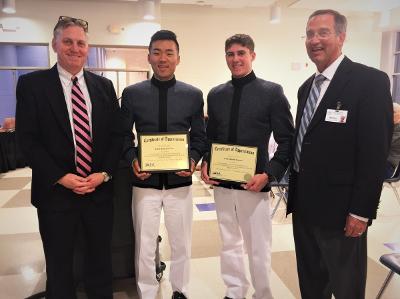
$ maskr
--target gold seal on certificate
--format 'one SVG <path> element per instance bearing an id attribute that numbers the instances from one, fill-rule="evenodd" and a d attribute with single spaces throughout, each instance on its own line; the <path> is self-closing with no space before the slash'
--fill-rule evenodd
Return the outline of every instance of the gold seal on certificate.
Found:
<path id="1" fill-rule="evenodd" d="M 211 157 L 209 171 L 209 177 L 212 179 L 244 183 L 248 182 L 254 175 L 256 170 L 257 156 L 257 147 L 253 147 L 212 143 L 211 148 Z"/>
<path id="2" fill-rule="evenodd" d="M 139 161 L 142 172 L 171 172 L 185 170 L 190 170 L 189 147 L 189 136 L 187 132 L 174 132 L 172 133 L 151 133 L 139 134 L 138 142 L 139 152 Z"/>

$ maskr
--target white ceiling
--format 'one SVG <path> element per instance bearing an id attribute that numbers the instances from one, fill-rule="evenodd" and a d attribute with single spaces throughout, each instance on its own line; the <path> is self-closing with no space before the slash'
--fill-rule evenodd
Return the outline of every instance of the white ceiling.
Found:
<path id="1" fill-rule="evenodd" d="M 233 8 L 256 7 L 268 7 L 277 0 L 161 0 L 161 3 L 170 4 L 178 4 L 185 5 L 189 4 L 194 5 L 205 5 L 214 7 L 229 8 Z"/>
<path id="2" fill-rule="evenodd" d="M 153 0 L 164 4 L 187 5 L 196 5 L 226 8 L 262 7 L 268 7 L 276 2 L 284 7 L 309 9 L 314 10 L 316 9 L 331 8 L 341 11 L 368 12 L 372 12 L 385 11 L 400 7 L 400 0 L 322 0 L 324 1 L 318 0 Z M 145 1 L 143 0 L 84 0 L 83 1 L 98 2 L 118 2 L 127 1 L 134 2 Z M 82 0 L 68 0 L 71 1 L 82 1 Z M 57 0 L 61 2 L 66 0 Z"/>
<path id="3" fill-rule="evenodd" d="M 302 0 L 298 1 L 294 1 L 295 3 L 289 7 L 296 8 L 321 9 L 326 8 L 332 8 L 343 11 L 365 11 L 374 12 L 390 10 L 394 8 L 400 7 L 400 0 L 326 0 L 322 1 L 318 0 Z"/>

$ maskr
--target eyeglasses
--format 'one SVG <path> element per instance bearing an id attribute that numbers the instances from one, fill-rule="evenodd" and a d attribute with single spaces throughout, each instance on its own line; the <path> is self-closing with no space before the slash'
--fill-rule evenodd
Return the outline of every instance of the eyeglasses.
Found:
<path id="1" fill-rule="evenodd" d="M 316 37 L 320 39 L 325 39 L 329 37 L 332 33 L 330 30 L 320 30 L 316 32 L 312 31 L 307 31 L 306 34 L 306 39 L 309 40 L 314 39 L 312 38 Z"/>
<path id="2" fill-rule="evenodd" d="M 58 26 L 58 25 L 67 23 L 71 22 L 83 28 L 85 32 L 88 32 L 88 22 L 85 20 L 80 19 L 66 16 L 60 16 L 56 25 L 56 29 Z"/>

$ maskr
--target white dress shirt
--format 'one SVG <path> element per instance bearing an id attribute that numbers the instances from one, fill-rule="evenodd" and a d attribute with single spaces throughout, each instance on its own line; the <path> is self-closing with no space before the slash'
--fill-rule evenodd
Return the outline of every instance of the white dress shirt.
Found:
<path id="1" fill-rule="evenodd" d="M 326 79 L 322 82 L 319 96 L 316 105 L 314 112 L 316 111 L 326 91 L 329 86 L 336 71 L 338 67 L 344 58 L 344 54 L 341 54 L 338 58 L 321 73 L 317 71 L 315 76 L 322 74 Z"/>

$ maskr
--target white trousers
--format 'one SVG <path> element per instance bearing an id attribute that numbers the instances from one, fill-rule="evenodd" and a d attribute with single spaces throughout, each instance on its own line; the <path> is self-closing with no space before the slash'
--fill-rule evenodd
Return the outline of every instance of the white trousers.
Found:
<path id="1" fill-rule="evenodd" d="M 268 199 L 268 193 L 264 192 L 254 192 L 215 187 L 214 194 L 217 216 L 222 242 L 222 248 L 220 258 L 222 278 L 227 288 L 226 295 L 231 298 L 245 298 L 247 292 L 249 287 L 249 283 L 245 275 L 244 254 L 244 247 L 248 254 L 248 260 L 252 283 L 255 290 L 252 299 L 271 299 L 273 298 L 270 286 L 271 262 L 272 226 L 270 216 L 270 203 Z"/>
<path id="2" fill-rule="evenodd" d="M 133 219 L 135 231 L 135 264 L 138 294 L 141 299 L 154 299 L 157 295 L 159 284 L 156 279 L 155 264 L 155 255 L 159 231 L 161 211 L 163 208 L 164 214 L 164 218 L 171 249 L 171 255 L 170 274 L 169 278 L 173 291 L 180 291 L 188 297 L 188 288 L 190 268 L 192 224 L 193 215 L 192 198 L 192 190 L 191 186 L 187 186 L 166 190 L 160 190 L 149 188 L 133 187 L 133 199 L 132 203 Z"/>

